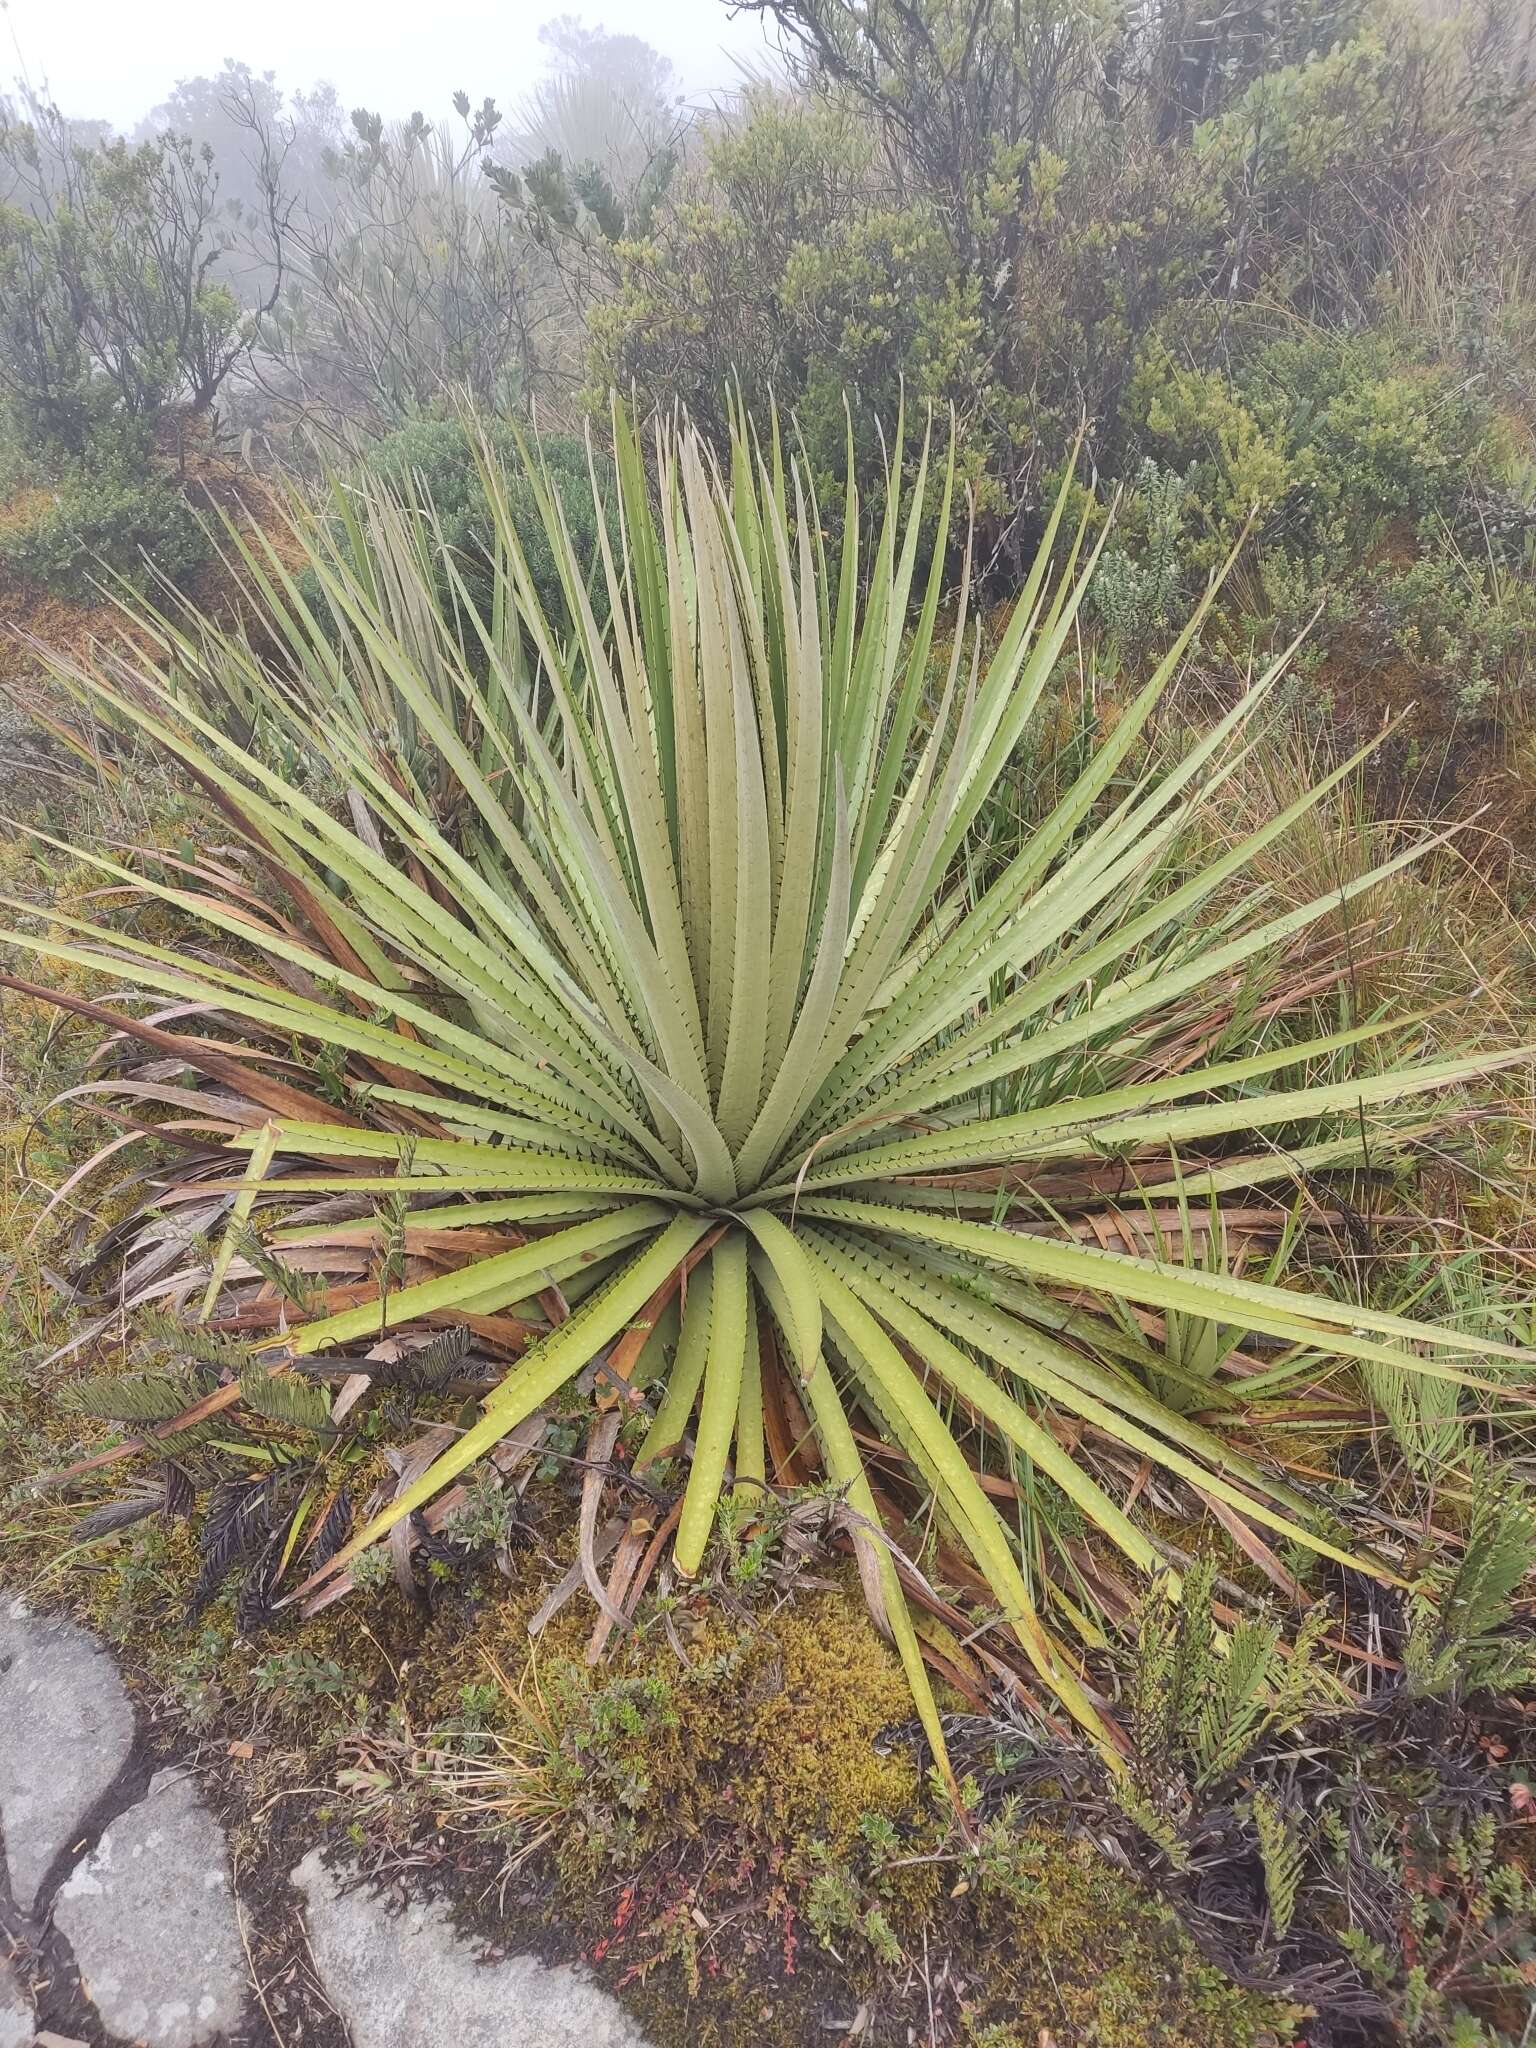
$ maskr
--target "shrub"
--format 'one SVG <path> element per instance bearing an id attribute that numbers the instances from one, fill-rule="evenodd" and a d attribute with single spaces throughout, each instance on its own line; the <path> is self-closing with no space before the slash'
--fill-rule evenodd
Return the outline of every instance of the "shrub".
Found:
<path id="1" fill-rule="evenodd" d="M 925 207 L 873 212 L 834 228 L 818 244 L 799 243 L 786 263 L 779 289 L 781 312 L 798 339 L 804 362 L 796 418 L 824 507 L 842 513 L 847 440 L 852 436 L 856 476 L 867 486 L 882 475 L 888 456 L 881 431 L 906 401 L 917 417 L 954 412 L 960 473 L 977 486 L 982 510 L 994 511 L 1002 501 L 982 457 L 1003 398 L 988 375 L 979 281 L 960 265 L 936 217 Z"/>
<path id="2" fill-rule="evenodd" d="M 1154 344 L 1143 354 L 1128 395 L 1128 410 L 1161 464 L 1184 479 L 1187 544 L 1192 559 L 1209 570 L 1222 560 L 1251 513 L 1272 514 L 1295 484 L 1297 472 L 1275 423 L 1270 431 L 1230 378 L 1217 371 L 1180 367 L 1160 344 Z"/>
<path id="3" fill-rule="evenodd" d="M 612 386 L 665 408 L 680 403 L 706 434 L 723 444 L 729 433 L 731 386 L 794 405 L 802 394 L 816 334 L 813 311 L 786 294 L 786 276 L 798 255 L 811 263 L 830 240 L 861 225 L 866 209 L 864 186 L 872 155 L 869 139 L 845 112 L 823 106 L 797 106 L 760 91 L 747 97 L 748 117 L 706 135 L 699 160 L 676 186 L 651 235 L 621 240 L 614 252 L 618 271 L 612 296 L 593 307 L 590 401 L 602 407 Z"/>
<path id="4" fill-rule="evenodd" d="M 84 597 L 96 582 L 110 583 L 115 574 L 141 585 L 152 571 L 175 582 L 210 554 L 208 536 L 184 493 L 173 480 L 152 470 L 139 479 L 110 470 L 93 476 L 76 465 L 38 513 L 7 529 L 0 541 L 0 562 L 10 574 L 32 580 L 64 596 Z"/>
<path id="5" fill-rule="evenodd" d="M 1437 553 L 1378 579 L 1365 613 L 1365 622 L 1379 633 L 1386 648 L 1434 676 L 1447 689 L 1457 707 L 1470 712 L 1486 704 L 1504 684 L 1524 675 L 1536 650 L 1536 600 L 1524 579 L 1501 577 L 1494 568 L 1453 552 Z"/>
<path id="6" fill-rule="evenodd" d="M 209 151 L 169 132 L 135 145 L 114 138 L 89 143 L 56 109 L 31 100 L 25 122 L 0 105 L 0 438 L 8 460 L 52 500 L 6 533 L 2 554 L 9 570 L 65 594 L 82 594 L 104 571 L 142 582 L 148 557 L 161 575 L 174 580 L 208 553 L 205 537 L 183 492 L 156 456 L 157 428 L 206 422 L 220 390 L 249 345 L 249 329 L 232 291 L 213 273 L 221 251 L 218 177 Z"/>
<path id="7" fill-rule="evenodd" d="M 496 518 L 481 476 L 481 443 L 505 469 L 506 507 L 527 556 L 530 576 L 544 606 L 557 615 L 564 611 L 559 575 L 535 491 L 524 473 L 513 428 L 494 419 L 476 421 L 472 429 L 459 420 L 420 418 L 385 436 L 368 448 L 366 473 L 406 498 L 421 497 L 430 503 L 445 549 L 453 557 L 472 608 L 489 616 L 494 591 Z M 596 559 L 598 522 L 586 444 L 570 436 L 549 435 L 539 441 L 540 454 L 561 505 L 573 543 L 583 561 Z M 445 572 L 438 587 L 446 598 L 448 580 Z M 606 469 L 599 460 L 597 470 L 601 487 Z"/>
<path id="8" fill-rule="evenodd" d="M 205 413 L 246 348 L 248 336 L 235 297 L 210 273 L 217 258 L 218 179 L 209 153 L 170 133 L 136 146 L 117 140 L 85 145 L 57 109 L 33 104 L 31 121 L 14 122 L 0 109 L 0 393 L 30 451 L 52 463 L 84 458 L 103 430 L 153 422 L 172 404 Z"/>
<path id="9" fill-rule="evenodd" d="M 1100 609 L 1113 626 L 1138 593 L 1155 589 L 1171 545 L 1183 563 L 1214 568 L 1252 518 L 1257 593 L 1249 625 L 1288 636 L 1322 606 L 1326 622 L 1369 618 L 1382 638 L 1473 702 L 1519 643 L 1519 607 L 1507 590 L 1496 601 L 1462 559 L 1462 548 L 1486 555 L 1487 504 L 1507 464 L 1499 418 L 1483 391 L 1457 367 L 1425 361 L 1407 340 L 1376 334 L 1345 337 L 1314 329 L 1246 351 L 1229 370 L 1183 367 L 1158 340 L 1144 349 L 1126 394 L 1125 428 L 1129 442 L 1147 449 L 1120 549 L 1104 560 Z M 1384 548 L 1402 574 L 1379 567 Z M 1176 513 L 1168 501 L 1169 482 L 1180 490 Z"/>
<path id="10" fill-rule="evenodd" d="M 356 109 L 341 149 L 325 153 L 330 188 L 322 202 L 290 212 L 280 241 L 292 275 L 260 323 L 262 346 L 286 368 L 305 404 L 342 421 L 385 433 L 454 391 L 488 411 L 505 410 L 535 393 L 550 326 L 549 279 L 533 228 L 518 210 L 503 204 L 481 169 L 503 118 L 489 97 L 475 110 L 461 92 L 454 97 L 458 127 L 428 123 L 420 112 L 392 125 L 376 113 Z"/>
<path id="11" fill-rule="evenodd" d="M 1085 471 L 1133 487 L 1148 459 L 1185 487 L 1180 549 L 1187 568 L 1219 563 L 1251 513 L 1268 563 L 1247 585 L 1300 584 L 1345 610 L 1364 560 L 1396 523 L 1434 556 L 1443 519 L 1465 546 L 1468 510 L 1495 524 L 1514 494 L 1493 421 L 1494 400 L 1528 413 L 1531 377 L 1521 269 L 1536 189 L 1532 91 L 1507 38 L 1472 20 L 1431 23 L 1410 0 L 1232 9 L 1214 23 L 1182 7 L 1120 12 L 931 0 L 869 16 L 849 0 L 771 0 L 803 97 L 758 93 L 714 125 L 648 234 L 618 243 L 614 290 L 592 312 L 592 395 L 631 389 L 663 411 L 679 398 L 717 440 L 729 433 L 729 389 L 794 417 L 832 531 L 841 515 L 840 473 L 850 429 L 863 498 L 877 499 L 885 459 L 877 428 L 897 407 L 954 409 L 962 479 L 976 491 L 985 561 L 1023 573 L 1080 428 Z M 1142 575 L 1156 576 L 1132 527 L 1105 561 L 1103 590 L 1128 658 L 1144 650 Z"/>
<path id="12" fill-rule="evenodd" d="M 1105 550 L 1091 594 L 1111 636 L 1124 653 L 1135 655 L 1156 636 L 1171 629 L 1184 582 L 1185 558 L 1182 529 L 1187 482 L 1174 471 L 1162 469 L 1150 456 L 1141 464 L 1129 520 L 1132 546 L 1128 547 L 1119 537 Z"/>
<path id="13" fill-rule="evenodd" d="M 1282 64 L 1254 78 L 1238 100 L 1191 138 L 1209 177 L 1226 187 L 1247 285 L 1309 317 L 1357 324 L 1371 311 L 1373 296 L 1408 237 L 1453 196 L 1455 218 L 1478 225 L 1488 244 L 1463 260 L 1486 263 L 1513 234 L 1530 195 L 1532 100 L 1528 82 L 1497 46 L 1477 37 L 1471 13 L 1435 22 L 1416 6 L 1385 5 L 1361 11 L 1352 32 L 1304 61 Z"/>

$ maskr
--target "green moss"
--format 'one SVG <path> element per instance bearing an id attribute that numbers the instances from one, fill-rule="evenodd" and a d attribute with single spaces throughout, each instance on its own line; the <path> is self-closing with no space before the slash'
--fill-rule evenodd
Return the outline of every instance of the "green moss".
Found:
<path id="1" fill-rule="evenodd" d="M 955 2021 L 974 2039 L 1039 2041 L 1044 2028 L 1059 2042 L 1244 2048 L 1292 2038 L 1287 2011 L 1235 1989 L 1201 1960 L 1168 1911 L 1084 1845 L 994 1821 L 974 1855 L 925 1779 L 907 1735 L 911 1710 L 897 1661 L 872 1628 L 851 1580 L 759 1613 L 728 1612 L 702 1591 L 646 1623 L 594 1669 L 583 1656 L 592 1610 L 573 1599 L 529 1654 L 525 1625 L 550 1570 L 532 1569 L 465 1634 L 461 1615 L 442 1614 L 419 1648 L 442 1722 L 462 1731 L 468 1702 L 477 1734 L 445 1733 L 443 1746 L 478 1755 L 482 1797 L 495 1781 L 500 1740 L 507 1854 L 546 1826 L 562 1911 L 587 1929 L 590 1953 L 628 1987 L 657 2043 L 790 2043 L 808 2038 L 824 2016 L 828 1969 L 842 2001 L 894 2015 L 924 1953 L 944 1955 Z M 471 1683 L 485 1649 L 501 1679 L 492 1690 Z M 440 1818 L 454 1808 L 452 1787 L 434 1790 Z"/>
<path id="2" fill-rule="evenodd" d="M 588 1876 L 616 1857 L 646 1855 L 664 1840 L 698 1837 L 724 1813 L 740 1840 L 766 1855 L 773 1845 L 815 1838 L 845 1849 L 869 1811 L 909 1818 L 920 1799 L 920 1776 L 910 1749 L 880 1743 L 881 1731 L 910 1719 L 910 1699 L 899 1664 L 874 1631 L 857 1594 L 843 1588 L 811 1594 L 759 1616 L 730 1617 L 703 1595 L 652 1617 L 594 1668 L 582 1654 L 593 1623 L 590 1603 L 573 1599 L 531 1649 L 526 1622 L 547 1586 L 545 1566 L 483 1616 L 474 1639 L 467 1642 L 447 1615 L 430 1629 L 419 1656 L 433 1687 L 420 1707 L 442 1721 L 454 1718 L 463 1686 L 485 1676 L 487 1654 L 507 1679 L 499 1720 L 504 1728 L 533 1721 L 548 1729 L 573 1785 L 574 1824 L 561 1839 L 561 1862 L 571 1877 Z"/>
<path id="3" fill-rule="evenodd" d="M 1200 1958 L 1171 1915 L 1144 1891 L 1108 1867 L 1091 1844 L 1042 1833 L 1023 1842 L 1012 1876 L 979 1883 L 966 1955 L 977 1978 L 964 2012 L 965 2038 L 980 2048 L 1037 2048 L 1042 2039 L 1094 2048 L 1253 2048 L 1294 2038 L 1293 2010 L 1238 1990 Z"/>

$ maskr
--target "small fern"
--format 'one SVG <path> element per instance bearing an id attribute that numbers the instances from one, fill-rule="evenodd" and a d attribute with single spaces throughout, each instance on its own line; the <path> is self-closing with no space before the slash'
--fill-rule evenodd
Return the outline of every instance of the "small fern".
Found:
<path id="1" fill-rule="evenodd" d="M 156 1439 L 156 1448 L 170 1458 L 178 1460 L 184 1459 L 204 1445 L 216 1441 L 224 1441 L 242 1433 L 234 1429 L 226 1416 L 215 1415 L 201 1421 L 189 1424 L 182 1428 L 163 1432 Z"/>
<path id="2" fill-rule="evenodd" d="M 186 1380 L 162 1372 L 119 1375 L 104 1375 L 75 1383 L 61 1391 L 58 1404 L 67 1411 L 100 1420 L 150 1424 L 168 1421 L 183 1413 L 198 1397 Z"/>
<path id="3" fill-rule="evenodd" d="M 398 1358 L 348 1361 L 348 1368 L 367 1375 L 375 1388 L 401 1389 L 419 1395 L 441 1392 L 457 1380 L 474 1376 L 465 1363 L 471 1348 L 471 1333 L 465 1325 L 454 1325 L 430 1339 L 427 1343 L 403 1352 Z M 296 1360 L 296 1369 L 304 1373 L 335 1372 L 337 1363 L 330 1358 Z"/>
<path id="4" fill-rule="evenodd" d="M 314 1570 L 333 1557 L 346 1541 L 352 1530 L 354 1517 L 352 1501 L 349 1493 L 344 1487 L 336 1494 L 319 1527 L 308 1558 L 309 1567 Z"/>
<path id="5" fill-rule="evenodd" d="M 380 1232 L 380 1251 L 376 1274 L 381 1300 L 381 1326 L 387 1319 L 387 1304 L 390 1293 L 405 1284 L 407 1273 L 407 1225 L 408 1205 L 405 1195 L 395 1194 L 375 1203 L 375 1212 Z M 401 1147 L 399 1172 L 403 1178 L 412 1173 L 415 1147 L 408 1142 Z"/>
<path id="6" fill-rule="evenodd" d="M 1293 1922 L 1304 1870 L 1304 1851 L 1300 1830 L 1295 1819 L 1272 1793 L 1261 1788 L 1255 1791 L 1251 1803 L 1251 1814 L 1264 1874 L 1271 1929 L 1276 1937 L 1285 1937 Z"/>
<path id="7" fill-rule="evenodd" d="M 255 1367 L 246 1369 L 241 1378 L 241 1400 L 244 1407 L 267 1420 L 297 1431 L 320 1434 L 329 1433 L 333 1427 L 330 1399 L 322 1387 L 288 1372 L 269 1373 L 263 1368 Z"/>
<path id="8" fill-rule="evenodd" d="M 1195 1795 L 1229 1779 L 1265 1736 L 1295 1724 L 1315 1701 L 1315 1654 L 1329 1618 L 1325 1609 L 1314 1609 L 1298 1628 L 1288 1656 L 1282 1649 L 1279 1625 L 1267 1619 L 1241 1621 L 1226 1634 L 1219 1630 L 1213 1612 L 1214 1562 L 1202 1558 L 1188 1570 L 1178 1602 L 1154 1595 L 1143 1609 L 1126 1702 L 1126 1718 L 1132 1741 L 1132 1765 L 1123 1795 L 1136 1821 L 1167 1847 L 1174 1819 L 1190 1811 Z"/>
<path id="9" fill-rule="evenodd" d="M 82 1543 L 94 1541 L 140 1522 L 155 1513 L 164 1512 L 167 1498 L 164 1487 L 154 1486 L 133 1494 L 104 1502 L 76 1519 L 71 1532 L 73 1541 Z"/>
<path id="10" fill-rule="evenodd" d="M 1383 1413 L 1392 1436 L 1412 1472 L 1423 1481 L 1456 1461 L 1464 1449 L 1467 1434 L 1459 1413 L 1460 1390 L 1454 1382 L 1433 1379 L 1390 1364 L 1371 1360 L 1363 1365 L 1364 1378 L 1373 1405 Z"/>
<path id="11" fill-rule="evenodd" d="M 1431 1571 L 1409 1600 L 1409 1626 L 1402 1657 L 1408 1689 L 1421 1696 L 1476 1693 L 1536 1678 L 1536 1639 L 1507 1632 L 1520 1586 L 1536 1566 L 1536 1496 L 1484 1462 L 1475 1472 L 1470 1513 L 1462 1554 L 1454 1569 Z"/>
<path id="12" fill-rule="evenodd" d="M 250 1559 L 266 1545 L 274 1531 L 276 1497 L 289 1475 L 280 1467 L 259 1478 L 222 1481 L 213 1489 L 199 1536 L 199 1570 L 190 1601 L 188 1619 L 195 1622 L 234 1568 Z"/>
<path id="13" fill-rule="evenodd" d="M 183 1359 L 218 1375 L 238 1375 L 245 1361 L 246 1351 L 240 1340 L 218 1333 L 204 1326 L 183 1321 L 176 1313 L 146 1305 L 136 1313 L 135 1332 L 143 1351 Z"/>
<path id="14" fill-rule="evenodd" d="M 255 1270 L 278 1293 L 295 1308 L 307 1315 L 318 1312 L 324 1293 L 323 1283 L 289 1266 L 267 1247 L 250 1223 L 232 1223 L 229 1229 L 232 1247 L 236 1255 Z"/>

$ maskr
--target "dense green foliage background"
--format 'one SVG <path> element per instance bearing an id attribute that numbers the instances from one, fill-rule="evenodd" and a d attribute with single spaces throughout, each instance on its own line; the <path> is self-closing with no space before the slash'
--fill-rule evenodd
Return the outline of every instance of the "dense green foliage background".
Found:
<path id="1" fill-rule="evenodd" d="M 579 434 L 614 386 L 665 412 L 681 404 L 719 441 L 735 395 L 794 420 L 830 531 L 840 522 L 847 442 L 866 504 L 879 482 L 898 410 L 953 419 L 987 569 L 999 596 L 1033 546 L 1065 465 L 1125 498 L 1093 603 L 1111 658 L 1139 659 L 1251 519 L 1251 538 L 1223 609 L 1234 644 L 1267 648 L 1320 612 L 1307 660 L 1317 670 L 1338 646 L 1458 711 L 1508 701 L 1530 664 L 1536 534 L 1536 316 L 1528 267 L 1536 220 L 1531 11 L 1481 0 L 1454 10 L 1408 0 L 1254 0 L 1213 18 L 1180 0 L 1149 9 L 1045 0 L 755 0 L 777 29 L 784 74 L 699 113 L 682 108 L 667 64 L 639 42 L 562 22 L 549 31 L 551 72 L 509 116 L 462 93 L 448 126 L 340 113 L 332 91 L 290 97 L 242 65 L 182 85 L 131 143 L 33 102 L 0 126 L 0 468 L 45 490 L 4 539 L 10 570 L 62 590 L 82 588 L 101 561 L 135 574 L 148 553 L 175 576 L 207 545 L 182 503 L 191 449 L 218 433 L 257 463 L 345 465 L 360 440 L 386 435 L 386 463 L 419 468 L 481 578 L 469 440 L 451 422 L 461 406 Z"/>

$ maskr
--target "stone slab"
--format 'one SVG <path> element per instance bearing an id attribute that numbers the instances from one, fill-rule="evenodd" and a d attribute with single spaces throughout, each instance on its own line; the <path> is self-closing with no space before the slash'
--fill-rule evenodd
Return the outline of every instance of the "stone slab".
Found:
<path id="1" fill-rule="evenodd" d="M 12 1966 L 0 1959 L 0 2048 L 29 2048 L 34 2039 L 35 2023 L 31 2005 L 17 1981 Z"/>
<path id="2" fill-rule="evenodd" d="M 152 1779 L 146 1797 L 111 1823 L 95 1849 L 59 1887 L 53 1919 L 72 1949 L 86 1993 L 110 2032 L 151 2048 L 196 2048 L 240 2024 L 247 1979 L 223 1833 L 187 1774 L 166 1770 Z"/>
<path id="3" fill-rule="evenodd" d="M 532 1955 L 483 1963 L 454 1930 L 446 1907 L 417 1903 L 396 1914 L 362 1889 L 350 1891 L 313 1850 L 291 1875 L 306 1900 L 309 1938 L 326 1991 L 348 2025 L 355 2048 L 534 2048 L 648 2048 L 644 2037 L 620 2004 L 577 1968 L 545 1965 Z"/>
<path id="4" fill-rule="evenodd" d="M 112 1784 L 128 1760 L 134 1737 L 133 1714 L 111 1658 L 86 1632 L 65 1618 L 33 1616 L 19 1600 L 0 1608 L 0 1815 L 12 1902 L 25 1915 L 35 1911 L 39 1886 L 60 1852 L 69 1847 L 83 1819 Z"/>

